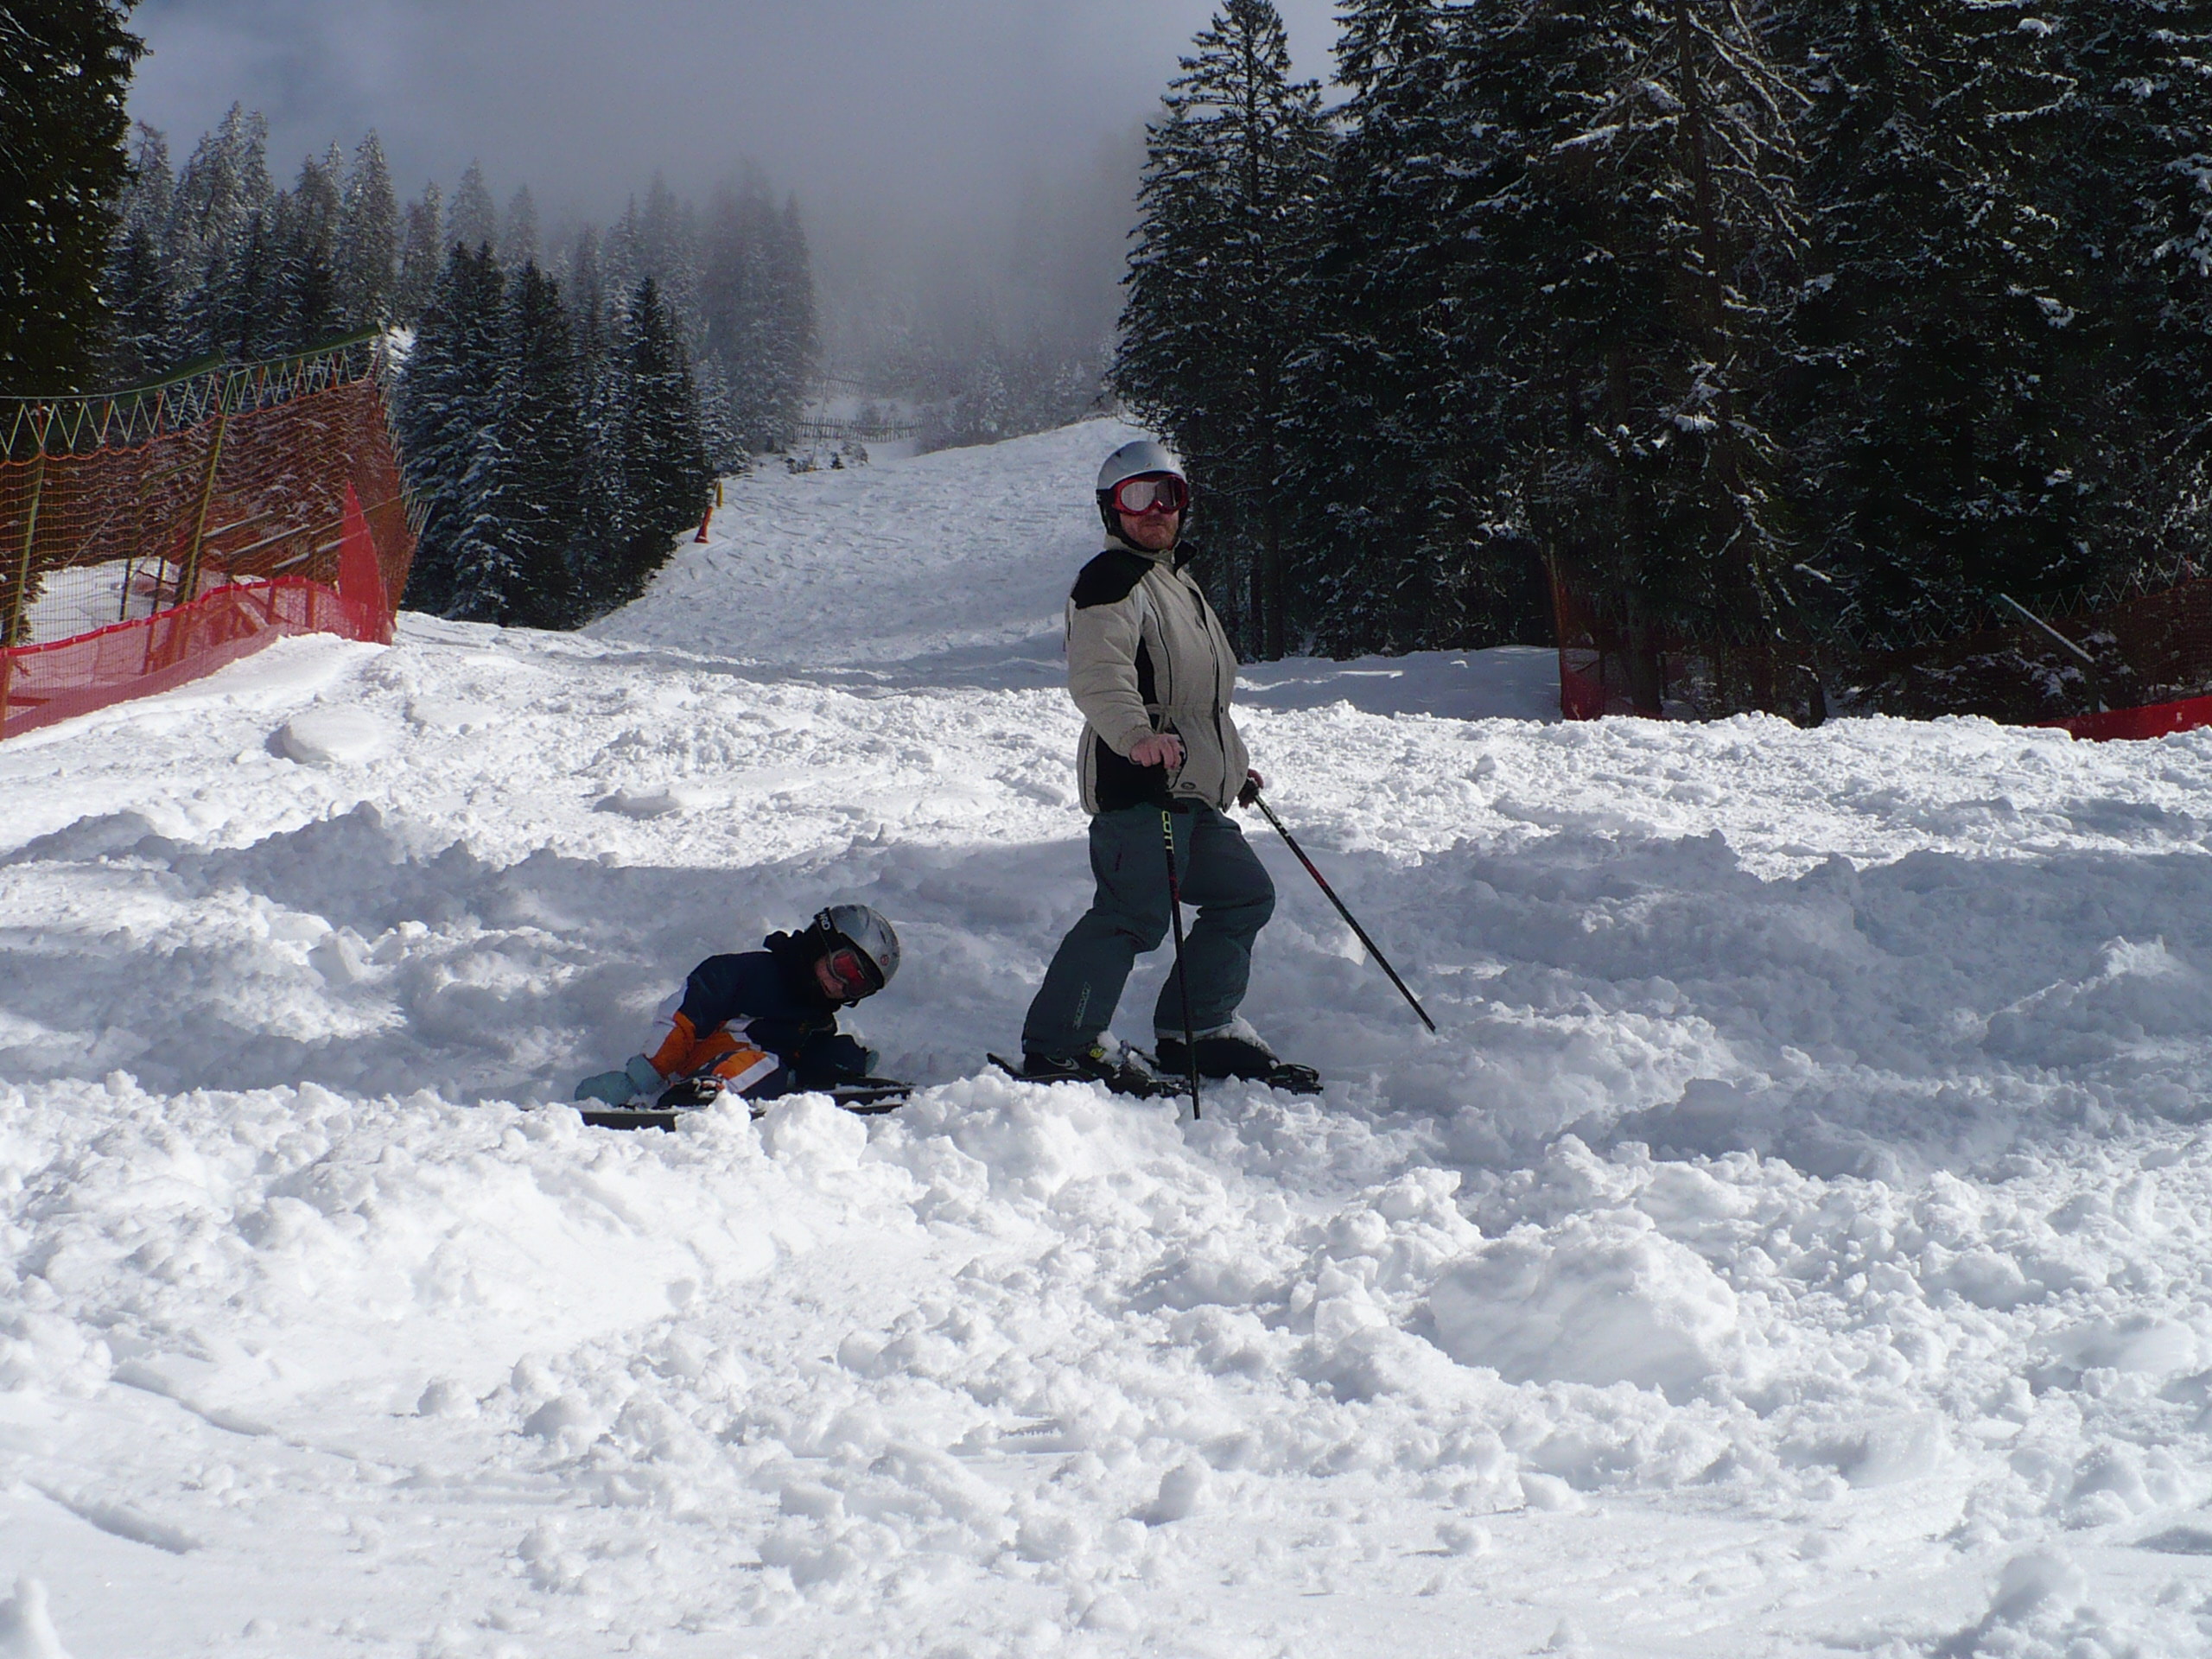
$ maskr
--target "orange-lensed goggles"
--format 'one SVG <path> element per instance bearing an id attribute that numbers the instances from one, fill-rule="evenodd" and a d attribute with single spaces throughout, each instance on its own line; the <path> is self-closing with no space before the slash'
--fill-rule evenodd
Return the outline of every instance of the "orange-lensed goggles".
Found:
<path id="1" fill-rule="evenodd" d="M 1149 512 L 1163 514 L 1180 512 L 1187 506 L 1190 496 L 1189 487 L 1182 479 L 1171 474 L 1155 474 L 1126 479 L 1114 487 L 1112 502 L 1118 512 L 1135 516 Z"/>
<path id="2" fill-rule="evenodd" d="M 824 960 L 830 974 L 850 995 L 857 997 L 871 995 L 880 987 L 880 979 L 873 964 L 857 950 L 849 947 L 839 947 L 826 953 Z"/>

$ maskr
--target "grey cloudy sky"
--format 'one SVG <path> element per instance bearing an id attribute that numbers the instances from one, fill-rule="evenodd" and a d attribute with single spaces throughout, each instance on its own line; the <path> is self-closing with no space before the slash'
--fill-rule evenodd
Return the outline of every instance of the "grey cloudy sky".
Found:
<path id="1" fill-rule="evenodd" d="M 287 181 L 304 153 L 378 129 L 404 196 L 433 176 L 448 189 L 472 156 L 480 159 L 497 196 L 529 182 L 545 213 L 604 217 L 659 168 L 680 190 L 700 192 L 748 156 L 804 196 L 811 213 L 892 209 L 948 226 L 1027 180 L 1083 161 L 1149 111 L 1213 0 L 969 0 L 935 5 L 881 0 L 143 0 L 133 24 L 152 48 L 137 73 L 133 114 L 168 131 L 178 160 L 234 99 L 270 118 L 272 171 Z M 1333 30 L 1329 0 L 1281 0 L 1300 73 L 1326 76 Z"/>

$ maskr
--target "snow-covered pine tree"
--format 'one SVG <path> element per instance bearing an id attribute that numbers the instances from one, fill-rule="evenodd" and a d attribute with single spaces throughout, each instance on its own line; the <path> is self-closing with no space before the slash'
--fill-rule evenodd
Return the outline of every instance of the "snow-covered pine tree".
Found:
<path id="1" fill-rule="evenodd" d="M 772 322 L 771 416 L 776 429 L 774 448 L 787 448 L 796 438 L 798 427 L 813 389 L 819 359 L 819 340 L 810 256 L 797 195 L 788 194 L 775 226 L 767 256 L 768 297 Z"/>
<path id="2" fill-rule="evenodd" d="M 1198 36 L 1165 99 L 1165 115 L 1148 127 L 1137 245 L 1129 260 L 1121 348 L 1111 371 L 1113 385 L 1140 416 L 1172 438 L 1192 469 L 1213 550 L 1230 563 L 1225 608 L 1244 620 L 1245 649 L 1270 658 L 1282 656 L 1289 641 L 1282 492 L 1286 367 L 1314 332 L 1293 275 L 1309 260 L 1319 228 L 1319 194 L 1329 150 L 1317 84 L 1293 81 L 1283 23 L 1271 0 L 1227 0 Z"/>
<path id="3" fill-rule="evenodd" d="M 555 284 L 531 263 L 510 281 L 502 315 L 501 366 L 488 424 L 461 487 L 465 522 L 457 541 L 451 616 L 512 626 L 564 628 L 579 620 L 569 561 L 583 527 L 577 460 L 583 449 L 578 366 L 570 321 Z"/>
<path id="4" fill-rule="evenodd" d="M 422 195 L 406 207 L 392 299 L 393 321 L 410 327 L 417 323 L 429 305 L 445 262 L 441 191 L 434 181 L 426 183 Z"/>
<path id="5" fill-rule="evenodd" d="M 512 270 L 535 264 L 540 257 L 538 217 L 531 192 L 526 184 L 518 187 L 512 196 L 500 223 L 498 250 L 501 263 Z"/>
<path id="6" fill-rule="evenodd" d="M 209 353 L 235 361 L 249 361 L 282 353 L 288 343 L 283 252 L 276 231 L 276 206 L 274 202 L 251 210 L 231 244 L 228 263 L 221 271 L 211 270 L 194 301 L 195 314 L 206 319 L 205 343 Z"/>
<path id="7" fill-rule="evenodd" d="M 283 352 L 305 351 L 334 336 L 342 327 L 336 256 L 343 215 L 343 154 L 334 142 L 326 156 L 306 158 L 293 189 L 279 196 L 274 217 L 274 235 L 277 254 L 277 275 L 270 299 L 270 314 L 260 319 L 266 335 Z"/>
<path id="8" fill-rule="evenodd" d="M 570 310 L 579 321 L 579 349 L 588 355 L 595 348 L 580 331 L 587 325 L 595 330 L 605 314 L 604 280 L 600 255 L 601 239 L 595 228 L 587 226 L 578 233 L 569 259 L 568 296 Z"/>
<path id="9" fill-rule="evenodd" d="M 649 276 L 637 287 L 626 308 L 620 356 L 621 377 L 620 450 L 623 511 L 616 571 L 618 592 L 593 594 L 598 605 L 620 604 L 636 596 L 673 553 L 675 536 L 697 522 L 707 506 L 713 481 L 701 426 L 696 390 L 683 344 L 655 280 Z"/>
<path id="10" fill-rule="evenodd" d="M 393 321 L 401 232 L 398 206 L 378 135 L 372 129 L 357 149 L 344 186 L 342 217 L 334 251 L 339 307 L 345 327 L 357 329 Z"/>
<path id="11" fill-rule="evenodd" d="M 980 359 L 968 397 L 969 400 L 969 422 L 971 429 L 984 442 L 995 442 L 1008 435 L 1010 401 L 1005 374 L 997 354 L 994 352 Z"/>
<path id="12" fill-rule="evenodd" d="M 233 103 L 219 128 L 203 136 L 178 176 L 170 235 L 175 268 L 178 273 L 185 357 L 196 358 L 236 350 L 240 338 L 251 333 L 246 314 L 237 304 L 241 292 L 257 295 L 268 280 L 267 218 L 275 200 L 266 164 L 267 121 Z"/>
<path id="13" fill-rule="evenodd" d="M 441 550 L 441 562 L 446 568 L 448 591 L 434 613 L 457 620 L 501 622 L 509 602 L 526 591 L 527 514 L 519 497 L 517 467 L 497 417 L 500 389 L 495 386 L 488 401 L 494 417 L 476 433 L 468 451 L 468 469 L 452 490 L 447 510 L 450 545 Z M 417 599 L 418 584 L 410 571 L 408 598 L 416 609 L 433 610 L 426 584 Z M 419 570 L 426 548 L 418 545 L 416 569 Z"/>
<path id="14" fill-rule="evenodd" d="M 1488 377 L 1503 341 L 1476 307 L 1487 296 L 1479 274 L 1486 229 L 1477 214 L 1491 181 L 1492 117 L 1471 101 L 1459 64 L 1461 32 L 1471 14 L 1439 0 L 1354 0 L 1342 9 L 1338 77 L 1349 89 L 1321 214 L 1326 230 L 1316 257 L 1293 272 L 1294 304 L 1310 328 L 1312 345 L 1290 360 L 1285 496 L 1304 578 L 1294 584 L 1317 645 L 1344 652 L 1484 643 L 1513 634 L 1490 568 L 1500 511 L 1503 447 Z"/>
<path id="15" fill-rule="evenodd" d="M 107 386 L 126 386 L 160 378 L 182 360 L 178 283 L 169 233 L 175 181 L 169 165 L 167 142 L 162 132 L 141 123 L 129 182 L 121 201 L 120 226 L 111 250 L 105 283 L 113 321 L 101 378 Z"/>
<path id="16" fill-rule="evenodd" d="M 0 391 L 24 393 L 65 390 L 84 384 L 103 348 L 109 318 L 100 294 L 120 197 L 129 175 L 127 93 L 131 71 L 143 44 L 124 29 L 131 0 L 44 0 L 35 7 L 0 10 Z"/>
<path id="17" fill-rule="evenodd" d="M 528 612 L 531 626 L 572 627 L 582 620 L 573 575 L 589 524 L 584 501 L 586 480 L 578 465 L 587 448 L 583 428 L 585 384 L 574 317 L 555 283 L 530 264 L 512 285 L 508 308 L 508 353 L 515 366 L 514 392 L 502 419 L 521 466 L 521 480 L 538 524 L 535 539 L 547 565 L 536 578 L 540 585 Z"/>
<path id="18" fill-rule="evenodd" d="M 457 245 L 474 250 L 480 246 L 496 248 L 499 240 L 498 212 L 479 164 L 474 159 L 463 175 L 448 210 L 446 233 L 448 246 Z"/>
<path id="19" fill-rule="evenodd" d="M 474 249 L 455 243 L 420 324 L 397 394 L 397 426 L 404 474 L 424 516 L 405 598 L 410 608 L 447 614 L 460 596 L 460 547 L 472 519 L 467 483 L 476 465 L 483 435 L 494 427 L 497 391 L 501 379 L 504 301 L 502 275 L 487 246 L 480 243 Z"/>
<path id="20" fill-rule="evenodd" d="M 2081 251 L 2079 315 L 2066 327 L 2075 354 L 2093 365 L 2102 412 L 2086 435 L 2094 444 L 2093 463 L 2076 468 L 2077 482 L 2092 489 L 2083 512 L 2088 579 L 2164 583 L 2187 567 L 2202 568 L 2212 534 L 2212 452 L 2205 422 L 2205 389 L 2212 384 L 2212 0 L 2059 0 L 2046 14 L 2071 90 L 2039 200 Z"/>
<path id="21" fill-rule="evenodd" d="M 703 347 L 704 327 L 699 300 L 701 272 L 700 235 L 696 213 L 689 202 L 677 198 L 659 173 L 655 172 L 637 226 L 639 263 L 629 286 L 645 275 L 655 278 L 657 294 L 681 337 L 687 355 L 696 355 Z"/>
<path id="22" fill-rule="evenodd" d="M 626 601 L 626 586 L 620 556 L 627 514 L 623 494 L 622 439 L 626 385 L 616 348 L 620 317 L 607 302 L 599 237 L 588 226 L 579 237 L 571 263 L 570 307 L 577 351 L 582 434 L 578 466 L 581 485 L 579 534 L 569 556 L 579 617 L 588 620 Z"/>
<path id="23" fill-rule="evenodd" d="M 2023 5 L 1958 5 L 1951 0 L 1837 0 L 1800 7 L 1814 54 L 1806 200 L 1815 226 L 1810 280 L 1796 316 L 1807 366 L 1796 390 L 1797 492 L 1817 535 L 1811 562 L 1834 578 L 1841 598 L 1840 626 L 1863 645 L 1900 645 L 1961 632 L 1995 591 L 2028 597 L 2082 579 L 2084 463 L 2103 412 L 2099 370 L 2081 362 L 2079 241 L 2045 206 L 2074 92 L 2045 16 Z"/>
<path id="24" fill-rule="evenodd" d="M 811 390 L 818 349 L 810 262 L 797 199 L 789 197 L 779 213 L 761 171 L 748 165 L 739 182 L 721 185 L 711 200 L 703 232 L 702 267 L 696 291 L 703 325 L 702 355 L 715 360 L 728 390 L 729 425 L 747 453 L 768 453 L 790 446 Z"/>
<path id="25" fill-rule="evenodd" d="M 711 469 L 717 477 L 744 473 L 751 465 L 751 456 L 741 438 L 733 419 L 730 388 L 720 359 L 709 354 L 698 359 L 695 371 L 703 440 Z"/>
<path id="26" fill-rule="evenodd" d="M 1092 353 L 1056 357 L 1049 378 L 1045 381 L 1045 404 L 1036 413 L 1036 424 L 1041 429 L 1074 422 L 1096 410 L 1102 400 L 1101 365 L 1109 358 L 1113 342 L 1109 339 Z"/>
<path id="27" fill-rule="evenodd" d="M 620 308 L 621 298 L 632 293 L 645 273 L 645 256 L 639 212 L 634 196 L 628 199 L 623 216 L 609 227 L 599 247 L 601 281 L 609 315 Z"/>
<path id="28" fill-rule="evenodd" d="M 720 186 L 711 199 L 706 223 L 700 299 L 705 326 L 704 355 L 715 362 L 727 405 L 726 422 L 746 453 L 764 453 L 775 448 L 773 428 L 774 384 L 770 295 L 770 238 L 773 219 L 765 181 L 757 169 L 748 166 L 741 182 Z"/>
<path id="29" fill-rule="evenodd" d="M 1776 482 L 1777 448 L 1763 421 L 1764 401 L 1789 349 L 1787 307 L 1804 238 L 1794 130 L 1801 97 L 1768 59 L 1759 16 L 1737 0 L 1644 0 L 1588 13 L 1580 38 L 1560 38 L 1564 123 L 1534 167 L 1529 182 L 1541 212 L 1582 240 L 1558 246 L 1546 277 L 1555 319 L 1532 365 L 1539 395 L 1563 398 L 1563 418 L 1527 481 L 1531 524 L 1585 596 L 1626 631 L 1637 702 L 1658 706 L 1657 655 L 1662 632 L 1802 655 L 1811 645 L 1784 574 L 1796 559 L 1793 529 Z M 1821 714 L 1817 680 L 1807 677 L 1768 694 Z"/>

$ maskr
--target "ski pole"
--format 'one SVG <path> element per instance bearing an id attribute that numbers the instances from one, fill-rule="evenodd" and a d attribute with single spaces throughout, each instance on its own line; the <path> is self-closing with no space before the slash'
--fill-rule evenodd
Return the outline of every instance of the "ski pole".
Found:
<path id="1" fill-rule="evenodd" d="M 1181 1002 L 1193 1122 L 1200 1119 L 1199 1077 L 1185 958 L 1185 938 L 1180 912 L 1179 885 L 1177 872 L 1171 811 L 1162 808 L 1162 821 L 1177 979 Z"/>
<path id="2" fill-rule="evenodd" d="M 1255 787 L 1251 792 L 1251 798 L 1376 962 L 1433 1033 L 1438 1027 L 1425 1009 L 1301 848 Z"/>

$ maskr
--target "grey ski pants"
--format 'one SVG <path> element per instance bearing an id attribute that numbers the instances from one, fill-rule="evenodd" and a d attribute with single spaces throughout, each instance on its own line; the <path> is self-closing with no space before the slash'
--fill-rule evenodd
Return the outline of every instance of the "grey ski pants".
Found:
<path id="1" fill-rule="evenodd" d="M 1140 806 L 1094 815 L 1090 828 L 1090 862 L 1097 886 L 1091 906 L 1062 940 L 1025 1020 L 1022 1046 L 1030 1053 L 1067 1058 L 1085 1051 L 1109 1025 L 1136 955 L 1158 948 L 1169 929 L 1169 899 L 1160 808 Z M 1271 880 L 1234 822 L 1210 806 L 1196 805 L 1166 814 L 1173 827 L 1181 897 L 1199 910 L 1185 948 L 1192 1028 L 1201 1033 L 1229 1023 L 1246 993 L 1253 940 L 1274 912 L 1274 893 Z M 1154 1007 L 1154 1031 L 1180 1036 L 1185 1022 L 1177 977 L 1170 971 Z"/>

